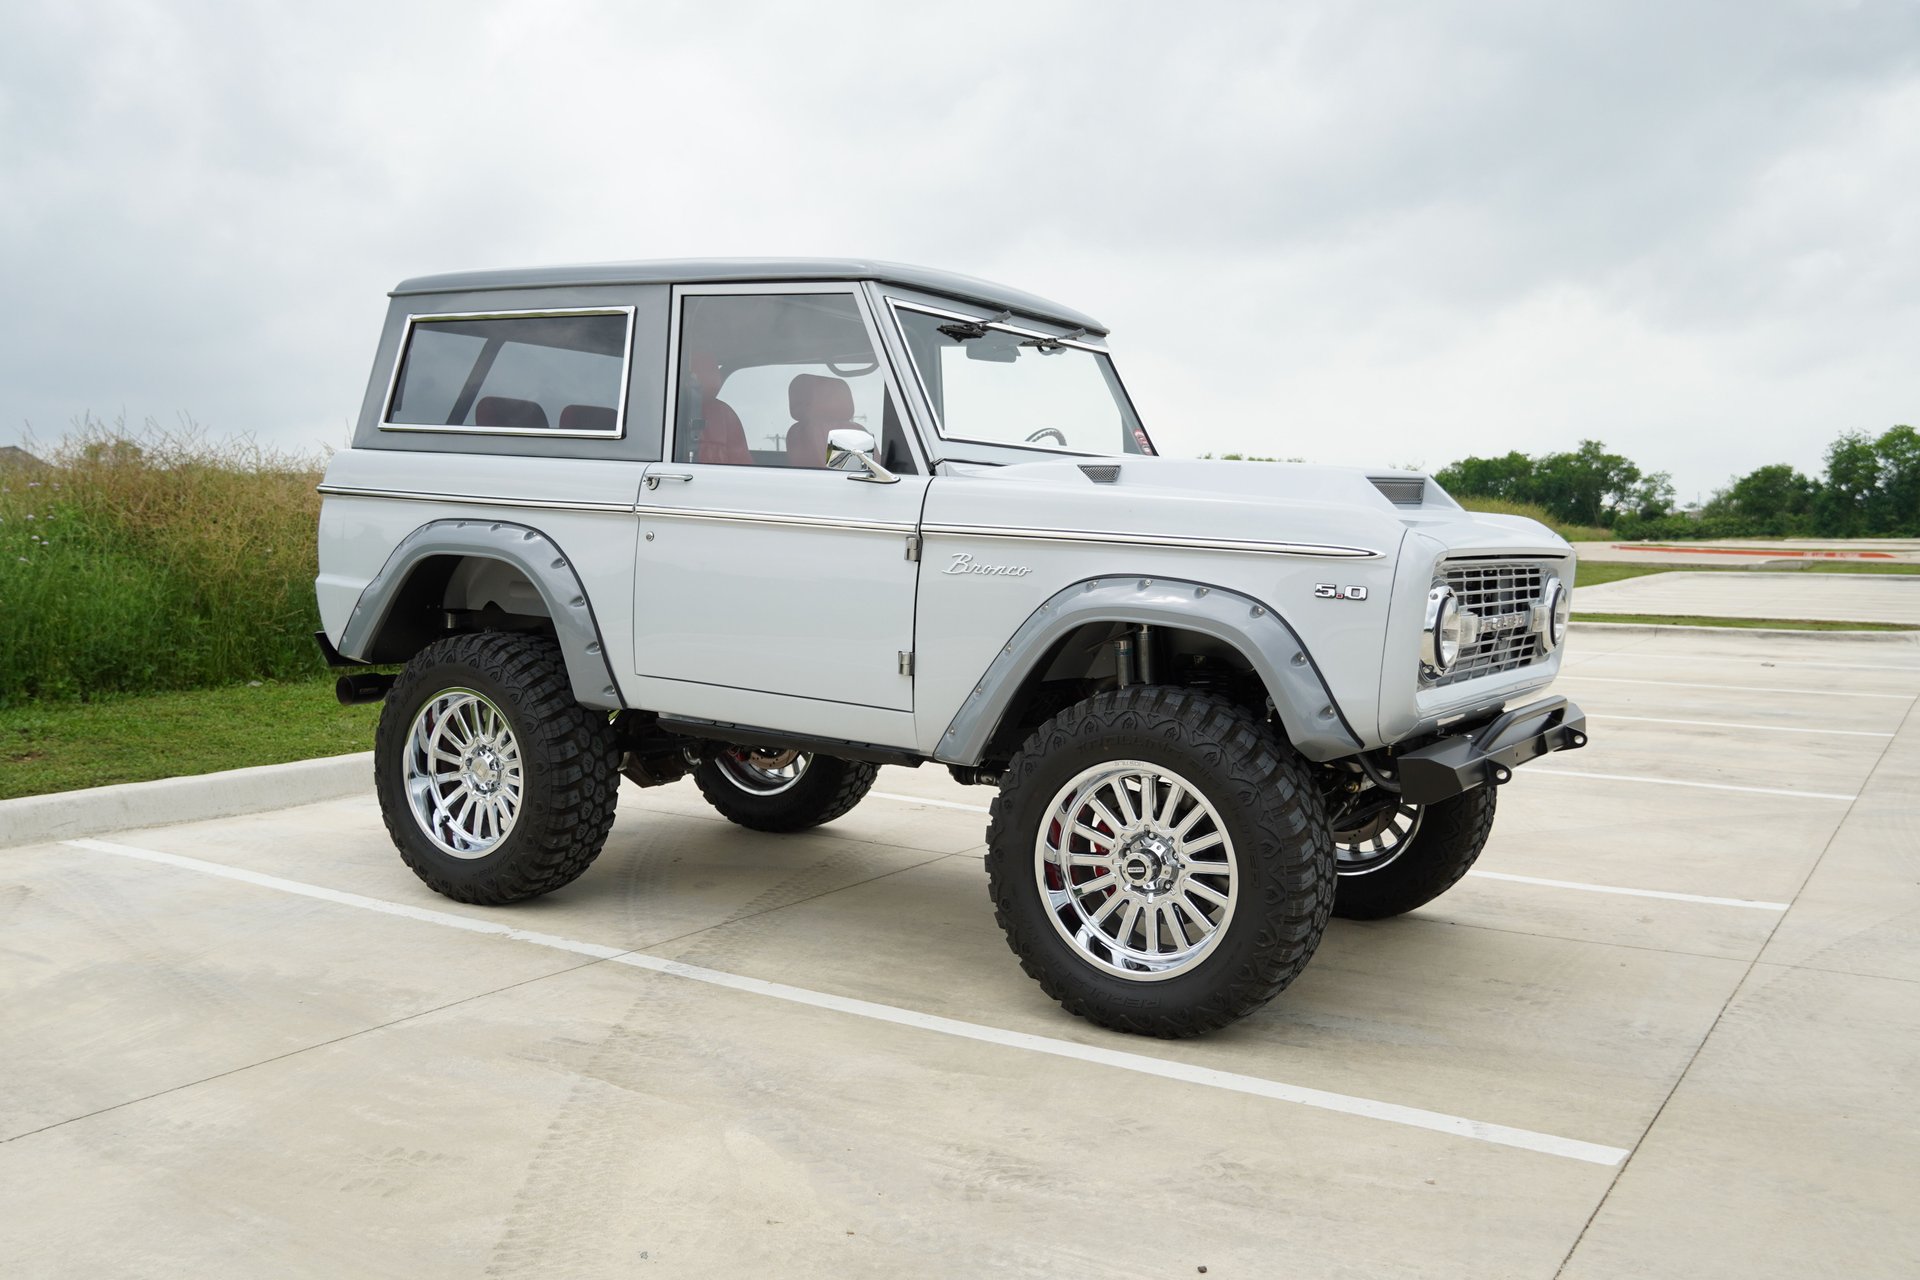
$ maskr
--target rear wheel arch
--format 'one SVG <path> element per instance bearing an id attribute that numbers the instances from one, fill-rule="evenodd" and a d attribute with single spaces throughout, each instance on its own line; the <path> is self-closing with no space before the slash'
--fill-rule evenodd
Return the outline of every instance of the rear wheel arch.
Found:
<path id="1" fill-rule="evenodd" d="M 505 627 L 546 632 L 559 644 L 575 699 L 585 706 L 619 710 L 625 706 L 588 593 L 569 557 L 550 533 L 506 521 L 442 520 L 422 525 L 400 542 L 360 596 L 336 646 L 344 656 L 366 662 L 401 663 L 443 635 Z"/>

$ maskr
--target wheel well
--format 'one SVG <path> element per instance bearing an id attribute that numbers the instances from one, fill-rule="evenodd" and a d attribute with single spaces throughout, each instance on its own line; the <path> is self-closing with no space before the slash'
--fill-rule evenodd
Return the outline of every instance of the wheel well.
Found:
<path id="1" fill-rule="evenodd" d="M 370 643 L 366 661 L 383 664 L 402 663 L 430 643 L 446 635 L 486 630 L 555 632 L 545 599 L 537 586 L 518 567 L 506 561 L 486 556 L 432 555 L 414 565 L 392 599 Z"/>
<path id="2" fill-rule="evenodd" d="M 1269 716 L 1269 692 L 1249 659 L 1235 645 L 1198 631 L 1119 620 L 1083 623 L 1057 640 L 1023 678 L 988 742 L 984 762 L 991 768 L 1005 762 L 1036 727 L 1067 706 L 1100 691 L 1141 682 L 1208 689 L 1248 708 L 1263 719 Z"/>

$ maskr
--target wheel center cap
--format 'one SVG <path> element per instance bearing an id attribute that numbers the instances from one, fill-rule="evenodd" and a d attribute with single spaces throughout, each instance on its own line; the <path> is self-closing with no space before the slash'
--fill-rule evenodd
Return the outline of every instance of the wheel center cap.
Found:
<path id="1" fill-rule="evenodd" d="M 466 769 L 468 782 L 477 792 L 488 793 L 498 788 L 501 773 L 498 757 L 490 747 L 482 746 L 469 758 Z"/>
<path id="2" fill-rule="evenodd" d="M 1122 881 L 1130 887 L 1153 893 L 1162 892 L 1170 887 L 1178 871 L 1177 860 L 1170 845 L 1158 836 L 1146 835 L 1137 838 L 1125 847 L 1116 864 Z"/>

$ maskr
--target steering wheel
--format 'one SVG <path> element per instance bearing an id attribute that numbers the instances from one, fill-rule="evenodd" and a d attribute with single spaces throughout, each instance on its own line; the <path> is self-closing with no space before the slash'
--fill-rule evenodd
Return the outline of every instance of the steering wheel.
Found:
<path id="1" fill-rule="evenodd" d="M 1044 438 L 1050 437 L 1062 448 L 1067 447 L 1068 441 L 1062 432 L 1056 428 L 1048 427 L 1036 431 L 1027 437 L 1027 443 L 1039 442 Z"/>

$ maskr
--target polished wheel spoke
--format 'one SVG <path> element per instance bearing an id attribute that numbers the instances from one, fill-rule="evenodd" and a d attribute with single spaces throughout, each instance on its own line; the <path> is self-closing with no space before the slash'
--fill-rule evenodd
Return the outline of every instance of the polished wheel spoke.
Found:
<path id="1" fill-rule="evenodd" d="M 1083 960 L 1099 969 L 1135 981 L 1155 981 L 1181 973 L 1209 955 L 1231 919 L 1238 889 L 1238 863 L 1220 811 L 1188 780 L 1161 767 L 1138 761 L 1117 761 L 1085 770 L 1057 791 L 1035 837 L 1035 875 L 1055 929 Z"/>
<path id="2" fill-rule="evenodd" d="M 524 772 L 516 736 L 507 715 L 486 697 L 471 690 L 448 689 L 435 696 L 419 711 L 408 734 L 403 781 L 410 807 L 421 830 L 442 851 L 457 858 L 484 858 L 512 834 L 524 795 Z"/>
<path id="3" fill-rule="evenodd" d="M 1421 806 L 1403 803 L 1393 803 L 1366 816 L 1355 825 L 1344 828 L 1336 827 L 1332 834 L 1338 873 L 1342 875 L 1362 875 L 1383 869 L 1398 859 L 1410 847 L 1422 824 L 1424 810 Z"/>

